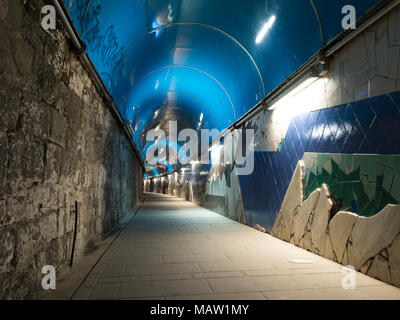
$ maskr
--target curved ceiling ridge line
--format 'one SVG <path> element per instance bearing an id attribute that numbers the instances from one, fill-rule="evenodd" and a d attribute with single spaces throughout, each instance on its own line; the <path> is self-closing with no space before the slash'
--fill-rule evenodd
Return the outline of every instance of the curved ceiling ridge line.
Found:
<path id="1" fill-rule="evenodd" d="M 321 42 L 321 47 L 322 49 L 325 45 L 325 40 L 322 23 L 318 9 L 316 5 L 315 4 L 314 0 L 310 0 L 310 3 L 313 9 L 314 13 L 316 17 L 320 32 Z"/>
<path id="2" fill-rule="evenodd" d="M 153 32 L 164 29 L 174 26 L 179 25 L 197 25 L 212 29 L 225 35 L 240 47 L 246 54 L 252 62 L 257 72 L 261 82 L 264 97 L 266 96 L 264 81 L 258 66 L 255 60 L 248 50 L 234 37 L 228 33 L 214 26 L 208 24 L 197 22 L 192 22 L 188 21 L 186 22 L 176 22 L 164 25 L 153 29 L 132 40 L 130 44 L 126 47 L 125 51 L 121 56 L 112 73 L 111 81 L 113 80 L 116 72 L 121 62 L 126 56 L 127 53 L 137 42 Z"/>
<path id="3" fill-rule="evenodd" d="M 87 12 L 92 0 L 88 0 L 85 8 L 83 16 L 81 22 L 81 38 L 83 35 L 83 30 L 85 21 L 87 14 Z"/>
<path id="4" fill-rule="evenodd" d="M 164 93 L 175 92 L 183 93 L 194 98 L 207 107 L 207 110 L 210 110 L 215 123 L 217 122 L 214 114 L 208 103 L 207 103 L 202 99 L 195 94 L 190 92 L 186 90 L 162 90 L 150 96 L 142 102 L 145 104 L 148 100 L 149 101 L 153 98 Z"/>
<path id="5" fill-rule="evenodd" d="M 213 76 L 207 72 L 199 68 L 194 67 L 190 66 L 166 66 L 153 70 L 144 76 L 135 86 L 132 90 L 133 91 L 146 79 L 151 75 L 155 73 L 166 69 L 179 68 L 194 70 L 200 72 L 209 77 L 215 82 L 222 88 L 230 103 L 232 108 L 234 119 L 235 121 L 236 119 L 236 110 L 231 98 L 225 87 Z"/>

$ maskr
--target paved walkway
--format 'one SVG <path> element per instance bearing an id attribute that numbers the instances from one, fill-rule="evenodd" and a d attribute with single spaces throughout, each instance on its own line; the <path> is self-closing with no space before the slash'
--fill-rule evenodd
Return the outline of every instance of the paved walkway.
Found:
<path id="1" fill-rule="evenodd" d="M 400 299 L 400 290 L 359 273 L 356 274 L 356 290 L 346 290 L 342 289 L 342 280 L 345 276 L 340 265 L 296 247 L 185 201 L 164 195 L 146 194 L 146 200 L 143 208 L 104 255 L 73 298 L 78 299 L 197 299 L 201 300 L 224 299 L 238 300 L 279 299 Z M 292 263 L 290 259 L 304 259 L 313 260 L 312 264 Z"/>

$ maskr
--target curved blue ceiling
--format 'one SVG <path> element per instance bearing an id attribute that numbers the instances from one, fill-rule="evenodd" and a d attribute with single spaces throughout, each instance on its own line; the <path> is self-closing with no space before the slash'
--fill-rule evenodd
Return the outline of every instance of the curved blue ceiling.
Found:
<path id="1" fill-rule="evenodd" d="M 325 44 L 341 33 L 342 7 L 350 3 L 346 0 L 254 0 L 250 1 L 236 0 L 64 0 L 77 29 L 88 48 L 88 53 L 112 96 L 124 119 L 130 122 L 134 131 L 134 142 L 142 152 L 148 146 L 142 136 L 146 131 L 157 126 L 164 128 L 168 120 L 177 120 L 181 124 L 195 129 L 204 128 L 223 130 L 254 106 L 320 49 Z M 358 17 L 377 4 L 380 0 L 353 0 L 352 5 L 356 6 Z M 257 36 L 266 23 L 273 20 L 263 40 L 256 44 Z M 319 26 L 317 16 L 321 19 L 322 33 Z"/>

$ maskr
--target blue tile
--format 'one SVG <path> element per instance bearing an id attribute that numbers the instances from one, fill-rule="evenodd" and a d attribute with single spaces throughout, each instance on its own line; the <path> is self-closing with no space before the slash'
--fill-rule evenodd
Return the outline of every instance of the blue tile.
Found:
<path id="1" fill-rule="evenodd" d="M 344 133 L 348 135 L 348 138 L 342 151 L 345 153 L 355 153 L 358 149 L 365 137 L 365 134 L 360 123 L 354 114 L 351 105 L 348 105 L 345 112 L 343 113 L 342 120 L 343 123 L 346 128 L 346 130 Z"/>
<path id="2" fill-rule="evenodd" d="M 397 107 L 399 114 L 400 112 L 400 92 L 396 92 L 394 93 L 390 93 L 389 95 L 393 102 L 396 106 Z"/>
<path id="3" fill-rule="evenodd" d="M 310 141 L 315 124 L 317 118 L 319 114 L 319 110 L 318 112 L 312 112 L 308 113 L 307 120 L 306 120 L 304 129 L 303 134 L 304 142 L 303 144 L 306 150 L 308 147 L 308 143 L 309 145 Z"/>
<path id="4" fill-rule="evenodd" d="M 331 139 L 331 134 L 328 123 L 327 125 L 326 123 L 322 133 L 316 152 L 321 153 L 326 153 L 329 151 L 331 144 L 332 146 Z"/>
<path id="5" fill-rule="evenodd" d="M 296 154 L 302 154 L 304 153 L 304 149 L 302 141 L 300 138 L 300 137 L 296 129 L 296 134 L 295 134 L 293 139 L 292 142 L 294 149 L 296 152 Z"/>
<path id="6" fill-rule="evenodd" d="M 364 132 L 360 123 L 356 118 L 353 124 L 353 129 L 351 134 L 349 138 L 350 139 L 354 147 L 354 150 L 352 150 L 352 153 L 355 153 L 357 151 L 358 145 L 359 147 L 366 136 L 365 132 Z"/>
<path id="7" fill-rule="evenodd" d="M 372 124 L 370 129 L 367 134 L 367 137 L 371 144 L 374 148 L 376 153 L 379 153 L 380 148 L 381 150 L 381 145 L 383 142 L 388 140 L 388 134 L 385 128 L 379 120 L 379 119 L 375 118 Z"/>
<path id="8" fill-rule="evenodd" d="M 375 118 L 375 114 L 368 104 L 364 103 L 358 103 L 351 106 L 354 113 L 355 117 L 359 122 L 364 133 L 366 134 L 368 131 L 372 123 Z"/>
<path id="9" fill-rule="evenodd" d="M 337 115 L 339 119 L 338 121 L 341 122 L 342 120 L 343 115 L 347 108 L 347 105 L 342 105 L 338 106 L 331 109 L 334 109 L 337 114 Z"/>
<path id="10" fill-rule="evenodd" d="M 374 148 L 372 144 L 371 144 L 369 140 L 365 135 L 365 137 L 361 144 L 360 145 L 358 150 L 357 153 L 362 154 L 374 154 L 377 150 L 377 148 Z"/>
<path id="11" fill-rule="evenodd" d="M 384 96 L 380 95 L 382 96 L 378 96 L 374 97 L 361 101 L 362 103 L 366 105 L 373 111 L 374 111 L 375 107 L 379 105 L 381 102 Z"/>
<path id="12" fill-rule="evenodd" d="M 250 177 L 239 177 L 245 210 L 251 224 L 266 222 L 271 228 L 278 212 L 298 161 L 303 157 L 305 151 L 313 152 L 346 153 L 351 154 L 356 153 L 387 154 L 400 153 L 400 92 L 392 94 L 370 99 L 359 102 L 313 112 L 295 117 L 291 123 L 281 152 L 270 152 L 256 153 L 255 160 L 255 172 Z"/>
<path id="13" fill-rule="evenodd" d="M 341 118 L 341 122 L 344 122 L 352 124 L 354 122 L 355 118 L 351 108 L 351 104 L 347 104 L 343 112 L 342 113 Z"/>
<path id="14" fill-rule="evenodd" d="M 342 133 L 344 138 L 342 142 L 343 142 L 341 153 L 349 154 L 350 153 L 354 153 L 355 148 L 352 141 L 351 137 L 353 129 L 353 128 L 352 124 L 347 123 L 343 123 L 343 126 L 344 130 Z"/>
<path id="15" fill-rule="evenodd" d="M 380 154 L 399 154 L 398 147 L 395 146 L 397 145 L 393 145 L 391 139 L 387 136 L 383 136 L 380 141 L 380 144 L 377 150 L 377 153 Z"/>
<path id="16" fill-rule="evenodd" d="M 395 154 L 399 151 L 397 147 L 400 143 L 400 114 L 396 104 L 390 96 L 386 95 L 382 100 L 382 102 L 374 109 L 377 117 L 379 121 L 383 124 L 387 132 L 391 142 L 390 142 L 394 149 L 393 150 Z"/>
<path id="17" fill-rule="evenodd" d="M 316 152 L 325 126 L 326 125 L 323 118 L 322 112 L 318 112 L 318 116 L 315 122 L 310 139 L 310 141 L 306 149 L 307 152 Z"/>

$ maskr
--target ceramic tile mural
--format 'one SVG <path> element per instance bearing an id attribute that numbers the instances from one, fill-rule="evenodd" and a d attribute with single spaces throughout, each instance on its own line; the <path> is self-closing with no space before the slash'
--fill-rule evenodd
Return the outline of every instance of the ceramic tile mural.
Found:
<path id="1" fill-rule="evenodd" d="M 305 157 L 308 164 L 307 186 L 306 195 L 325 183 L 329 185 L 339 202 L 339 209 L 347 210 L 366 216 L 374 215 L 388 203 L 399 204 L 400 166 L 400 91 L 331 108 L 314 111 L 294 117 L 288 127 L 286 137 L 279 142 L 279 148 L 268 152 L 255 152 L 253 175 L 235 177 L 230 169 L 219 172 L 218 179 L 210 178 L 210 168 L 206 166 L 193 169 L 189 166 L 186 170 L 185 178 L 179 176 L 178 187 L 166 178 L 161 187 L 161 181 L 154 181 L 154 190 L 187 198 L 189 189 L 193 202 L 220 213 L 246 222 L 250 226 L 260 225 L 270 232 L 273 226 L 298 161 Z M 186 187 L 190 180 L 190 189 Z M 267 135 L 263 137 L 268 140 Z"/>
<path id="2" fill-rule="evenodd" d="M 307 197 L 324 183 L 327 184 L 332 197 L 335 201 L 341 211 L 349 211 L 364 216 L 369 217 L 374 215 L 380 211 L 388 204 L 400 204 L 400 155 L 362 155 L 328 154 L 306 153 L 303 158 L 305 166 L 305 191 L 304 196 Z"/>
<path id="3" fill-rule="evenodd" d="M 251 176 L 239 176 L 243 201 L 247 219 L 249 225 L 259 224 L 267 229 L 271 230 L 298 161 L 302 159 L 305 153 L 327 153 L 347 155 L 357 154 L 372 155 L 393 155 L 400 154 L 400 92 L 396 92 L 331 108 L 319 110 L 297 116 L 291 121 L 285 138 L 279 152 L 255 152 L 255 171 Z M 383 190 L 376 195 L 384 200 L 377 199 L 377 205 L 371 203 L 369 208 L 362 207 L 362 212 L 376 213 L 382 204 L 382 202 L 389 201 L 387 194 Z M 386 178 L 380 182 L 378 175 L 375 181 L 378 189 L 382 185 L 387 185 L 393 167 L 377 166 L 376 170 L 382 170 Z M 354 183 L 354 188 L 361 188 L 361 184 Z M 372 186 L 366 183 L 366 190 L 370 190 Z M 367 196 L 371 191 L 365 191 Z M 352 208 L 357 206 L 355 201 Z M 357 193 L 361 197 L 362 191 Z M 345 188 L 345 193 L 349 190 Z"/>

